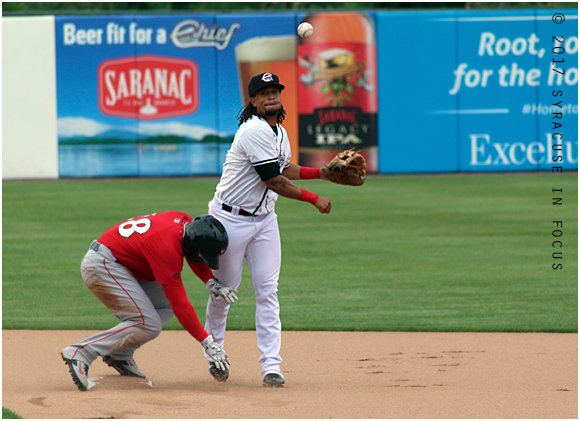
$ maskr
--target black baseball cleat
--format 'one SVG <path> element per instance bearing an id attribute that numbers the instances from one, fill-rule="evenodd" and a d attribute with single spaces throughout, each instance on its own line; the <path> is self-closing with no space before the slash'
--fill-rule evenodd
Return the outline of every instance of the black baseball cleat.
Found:
<path id="1" fill-rule="evenodd" d="M 119 372 L 123 376 L 137 377 L 144 378 L 147 376 L 144 373 L 140 371 L 136 364 L 134 360 L 116 360 L 110 356 L 104 356 L 103 360 L 108 366 L 113 368 Z"/>
<path id="2" fill-rule="evenodd" d="M 228 369 L 224 370 L 220 369 L 214 362 L 209 362 L 209 371 L 212 376 L 219 382 L 225 382 L 229 377 L 229 371 Z"/>
<path id="3" fill-rule="evenodd" d="M 278 388 L 282 387 L 285 383 L 285 381 L 281 375 L 276 373 L 269 373 L 264 377 L 263 381 L 263 385 L 266 387 Z"/>

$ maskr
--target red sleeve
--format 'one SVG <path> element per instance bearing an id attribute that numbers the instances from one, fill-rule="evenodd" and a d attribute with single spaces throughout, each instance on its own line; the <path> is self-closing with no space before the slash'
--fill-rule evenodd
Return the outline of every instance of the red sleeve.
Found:
<path id="1" fill-rule="evenodd" d="M 183 285 L 170 285 L 162 284 L 163 289 L 177 318 L 183 327 L 197 340 L 201 342 L 209 336 L 201 324 L 193 307 L 187 297 L 186 291 Z"/>
<path id="2" fill-rule="evenodd" d="M 209 267 L 204 263 L 203 262 L 197 263 L 192 263 L 188 261 L 187 262 L 194 273 L 195 273 L 206 285 L 209 280 L 213 278 L 213 273 Z"/>

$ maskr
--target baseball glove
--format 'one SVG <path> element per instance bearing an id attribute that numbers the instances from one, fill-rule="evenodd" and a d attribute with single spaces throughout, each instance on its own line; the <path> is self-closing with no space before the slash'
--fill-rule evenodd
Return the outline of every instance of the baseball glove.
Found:
<path id="1" fill-rule="evenodd" d="M 363 185 L 365 178 L 367 165 L 364 157 L 359 152 L 355 152 L 353 148 L 338 153 L 333 159 L 323 166 L 323 169 L 326 177 L 332 182 L 343 185 L 358 186 Z"/>

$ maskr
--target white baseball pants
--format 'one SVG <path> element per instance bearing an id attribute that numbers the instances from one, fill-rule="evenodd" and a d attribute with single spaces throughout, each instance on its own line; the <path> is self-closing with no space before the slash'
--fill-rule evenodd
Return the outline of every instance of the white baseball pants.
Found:
<path id="1" fill-rule="evenodd" d="M 110 250 L 105 246 L 100 244 L 97 252 L 90 248 L 81 264 L 81 273 L 86 285 L 91 291 L 121 322 L 117 326 L 88 338 L 76 344 L 68 346 L 63 352 L 65 358 L 74 359 L 81 361 L 89 365 L 99 356 L 110 356 L 118 360 L 132 360 L 134 351 L 142 345 L 158 336 L 163 326 L 173 317 L 174 313 L 161 285 L 156 282 L 138 281 L 126 267 L 117 262 Z"/>
<path id="2" fill-rule="evenodd" d="M 274 212 L 257 217 L 236 215 L 222 210 L 221 205 L 215 198 L 209 205 L 209 214 L 217 218 L 224 226 L 228 234 L 229 244 L 226 251 L 220 258 L 220 269 L 213 272 L 219 281 L 233 288 L 238 288 L 241 282 L 244 258 L 248 264 L 256 300 L 256 313 L 255 318 L 258 349 L 261 353 L 260 361 L 262 379 L 268 373 L 277 373 L 281 375 L 280 364 L 282 360 L 279 354 L 281 343 L 281 333 L 280 310 L 277 293 L 281 261 L 281 247 L 277 216 Z M 230 305 L 218 297 L 216 307 L 208 300 L 205 329 L 217 343 L 223 346 L 227 317 Z M 206 353 L 206 360 L 213 361 Z"/>

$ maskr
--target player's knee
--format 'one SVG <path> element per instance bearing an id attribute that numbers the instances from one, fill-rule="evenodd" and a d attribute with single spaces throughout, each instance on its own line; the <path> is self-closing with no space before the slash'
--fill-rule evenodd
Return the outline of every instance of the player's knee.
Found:
<path id="1" fill-rule="evenodd" d="M 260 288 L 255 291 L 256 297 L 256 302 L 265 302 L 278 301 L 277 296 L 278 286 L 276 282 L 275 284 L 265 287 Z"/>
<path id="2" fill-rule="evenodd" d="M 157 337 L 161 332 L 163 324 L 159 316 L 155 317 L 148 317 L 144 319 L 144 323 L 140 325 L 142 331 L 147 340 L 151 340 Z"/>

